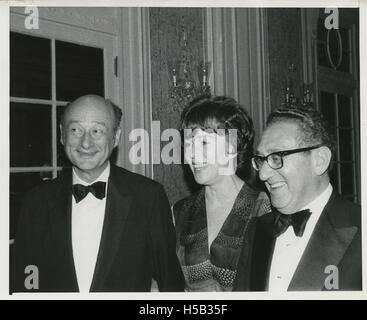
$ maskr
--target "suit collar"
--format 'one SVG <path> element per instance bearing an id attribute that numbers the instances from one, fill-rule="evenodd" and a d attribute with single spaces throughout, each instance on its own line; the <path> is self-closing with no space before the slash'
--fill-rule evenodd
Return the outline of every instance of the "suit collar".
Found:
<path id="1" fill-rule="evenodd" d="M 132 202 L 133 197 L 127 186 L 126 180 L 116 167 L 111 166 L 111 172 L 108 184 L 105 217 L 103 226 L 102 235 L 93 278 L 90 291 L 99 291 L 103 288 L 104 280 L 108 275 L 112 264 L 116 256 L 120 243 L 121 236 L 124 232 L 125 223 L 130 211 L 130 207 Z"/>
<path id="2" fill-rule="evenodd" d="M 312 234 L 309 242 L 304 252 L 289 286 L 287 291 L 293 291 L 297 290 L 304 291 L 309 290 L 318 291 L 324 289 L 325 280 L 328 275 L 325 271 L 325 268 L 330 265 L 334 266 L 338 266 L 346 251 L 353 239 L 357 231 L 357 227 L 349 225 L 347 219 L 347 214 L 341 210 L 339 203 L 341 200 L 339 195 L 334 191 L 325 207 L 321 216 Z"/>
<path id="3" fill-rule="evenodd" d="M 72 174 L 71 170 L 67 169 L 62 172 L 56 183 L 56 188 L 50 195 L 47 201 L 48 203 L 48 207 L 50 226 L 50 234 L 52 237 L 52 242 L 55 246 L 54 253 L 57 257 L 55 257 L 55 261 L 59 261 L 57 267 L 64 275 L 65 281 L 70 281 L 70 291 L 78 291 L 78 286 L 72 250 L 71 221 L 72 193 L 71 194 L 72 178 Z"/>
<path id="4" fill-rule="evenodd" d="M 108 181 L 110 174 L 111 167 L 110 162 L 108 162 L 106 167 L 96 179 L 91 182 L 88 182 L 79 177 L 74 167 L 73 166 L 72 173 L 73 184 L 90 185 L 98 181 L 107 182 L 109 182 Z"/>
<path id="5" fill-rule="evenodd" d="M 91 287 L 91 291 L 100 291 L 103 286 L 104 280 L 107 276 L 116 255 L 118 249 L 121 236 L 123 234 L 125 223 L 129 213 L 133 197 L 128 187 L 125 174 L 115 166 L 111 165 L 111 171 L 108 184 L 105 215 L 102 232 L 101 240 Z M 49 217 L 53 242 L 59 246 L 55 250 L 55 254 L 61 257 L 57 260 L 63 263 L 58 266 L 63 273 L 66 273 L 72 287 L 72 291 L 78 291 L 78 287 L 73 256 L 71 230 L 71 208 L 72 195 L 71 191 L 72 181 L 72 174 L 71 170 L 67 170 L 61 174 L 56 183 L 56 191 L 50 195 L 48 202 L 49 208 Z"/>
<path id="6" fill-rule="evenodd" d="M 270 227 L 273 223 L 275 215 L 272 213 L 268 213 L 256 219 L 254 237 L 253 241 L 252 256 L 251 268 L 250 281 L 250 291 L 266 291 L 268 288 L 268 280 L 273 253 L 276 239 L 273 235 Z"/>
<path id="7" fill-rule="evenodd" d="M 305 291 L 309 290 L 318 291 L 324 289 L 325 280 L 328 275 L 325 271 L 325 268 L 330 265 L 338 266 L 346 251 L 357 232 L 357 227 L 350 224 L 348 216 L 342 208 L 341 203 L 341 198 L 334 190 L 324 209 L 307 245 L 288 288 L 288 291 Z M 270 267 L 275 244 L 275 239 L 271 237 L 268 226 L 271 222 L 274 214 L 270 213 L 256 219 L 256 228 L 253 242 L 251 274 L 251 291 L 262 291 L 267 290 Z"/>

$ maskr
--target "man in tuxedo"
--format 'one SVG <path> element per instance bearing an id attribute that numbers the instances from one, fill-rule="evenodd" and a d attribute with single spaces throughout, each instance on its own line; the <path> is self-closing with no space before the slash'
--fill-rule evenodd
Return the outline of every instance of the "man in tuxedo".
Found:
<path id="1" fill-rule="evenodd" d="M 254 167 L 259 173 L 259 177 L 264 183 L 269 193 L 274 211 L 261 217 L 255 218 L 251 221 L 243 246 L 234 287 L 235 291 L 267 291 L 274 292 L 297 291 L 342 290 L 362 290 L 361 253 L 361 227 L 360 206 L 343 199 L 330 184 L 329 177 L 335 145 L 332 132 L 320 114 L 312 107 L 295 106 L 277 109 L 270 114 L 267 120 L 267 125 L 252 161 Z"/>
<path id="2" fill-rule="evenodd" d="M 79 98 L 66 108 L 61 123 L 61 142 L 73 166 L 71 171 L 63 173 L 57 179 L 45 182 L 29 192 L 25 197 L 15 241 L 13 259 L 11 265 L 11 291 L 16 292 L 99 292 L 150 291 L 152 283 L 157 283 L 159 291 L 183 291 L 184 281 L 175 251 L 175 234 L 168 200 L 161 185 L 149 179 L 113 165 L 109 161 L 112 151 L 118 144 L 121 131 L 120 126 L 121 110 L 109 101 L 95 95 L 88 95 Z"/>

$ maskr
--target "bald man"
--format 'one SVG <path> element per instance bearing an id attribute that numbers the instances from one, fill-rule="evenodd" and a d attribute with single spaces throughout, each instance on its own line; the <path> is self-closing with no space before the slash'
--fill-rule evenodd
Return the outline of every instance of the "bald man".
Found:
<path id="1" fill-rule="evenodd" d="M 11 292 L 116 292 L 133 291 L 137 292 L 150 291 L 152 283 L 156 283 L 160 291 L 182 291 L 184 286 L 182 273 L 175 252 L 175 234 L 171 218 L 170 206 L 162 186 L 151 180 L 113 165 L 109 161 L 113 149 L 118 145 L 121 131 L 120 126 L 121 110 L 103 97 L 88 95 L 79 98 L 68 106 L 63 115 L 60 127 L 61 133 L 61 142 L 73 166 L 71 171 L 62 173 L 57 179 L 45 182 L 26 194 L 23 205 L 14 247 L 14 253 L 11 265 Z"/>

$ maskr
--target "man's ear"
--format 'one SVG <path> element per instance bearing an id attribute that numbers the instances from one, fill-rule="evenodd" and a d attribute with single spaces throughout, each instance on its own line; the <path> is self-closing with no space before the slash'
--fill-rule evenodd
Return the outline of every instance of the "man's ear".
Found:
<path id="1" fill-rule="evenodd" d="M 60 123 L 59 127 L 60 131 L 60 141 L 63 146 L 64 144 L 64 132 L 63 127 Z"/>
<path id="2" fill-rule="evenodd" d="M 313 150 L 314 165 L 315 173 L 320 176 L 324 174 L 328 169 L 331 159 L 332 155 L 331 150 L 327 147 L 325 145 Z"/>
<path id="3" fill-rule="evenodd" d="M 116 131 L 114 137 L 114 146 L 113 146 L 114 148 L 118 146 L 119 144 L 119 142 L 121 134 L 121 128 L 119 127 Z"/>

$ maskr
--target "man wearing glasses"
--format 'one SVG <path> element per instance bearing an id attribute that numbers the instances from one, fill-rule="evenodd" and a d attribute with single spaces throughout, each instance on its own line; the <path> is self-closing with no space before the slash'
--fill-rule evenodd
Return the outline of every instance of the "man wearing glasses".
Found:
<path id="1" fill-rule="evenodd" d="M 329 174 L 332 164 L 332 158 L 335 147 L 333 135 L 321 115 L 314 108 L 299 106 L 276 109 L 268 116 L 267 125 L 252 161 L 253 167 L 257 170 L 269 193 L 274 211 L 251 221 L 243 246 L 234 288 L 237 291 L 268 291 L 273 292 L 296 291 L 342 290 L 362 290 L 360 206 L 341 198 L 330 183 Z"/>

